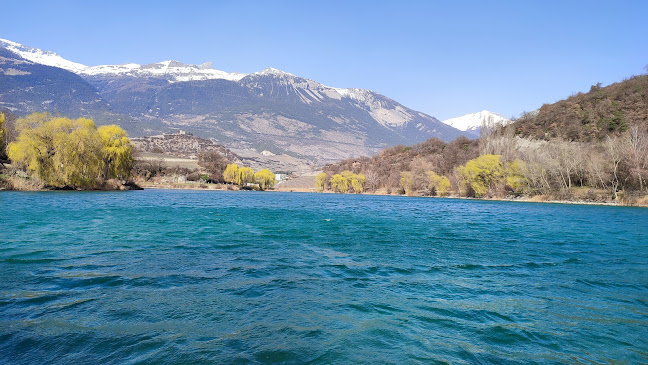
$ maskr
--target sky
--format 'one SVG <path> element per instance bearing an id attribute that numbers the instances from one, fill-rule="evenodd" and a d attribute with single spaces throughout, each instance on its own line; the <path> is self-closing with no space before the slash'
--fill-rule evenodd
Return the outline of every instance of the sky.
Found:
<path id="1" fill-rule="evenodd" d="M 407 106 L 442 120 L 486 109 L 511 118 L 588 89 L 599 82 L 605 85 L 648 71 L 648 1 L 545 0 L 489 1 L 333 1 L 131 1 L 9 1 L 0 2 L 0 37 L 60 54 L 64 58 L 87 65 L 135 63 L 144 64 L 172 59 L 191 64 L 212 62 L 215 69 L 249 73 L 272 67 L 334 87 L 371 89 Z"/>

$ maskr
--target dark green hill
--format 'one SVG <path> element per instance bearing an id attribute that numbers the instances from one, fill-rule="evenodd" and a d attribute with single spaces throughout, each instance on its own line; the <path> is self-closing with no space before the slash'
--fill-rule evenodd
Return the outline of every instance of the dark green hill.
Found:
<path id="1" fill-rule="evenodd" d="M 592 86 L 589 92 L 576 94 L 564 100 L 551 104 L 545 104 L 537 111 L 525 115 L 512 124 L 517 135 L 528 138 L 541 139 L 559 138 L 571 141 L 580 141 L 587 142 L 601 140 L 610 135 L 617 135 L 625 131 L 631 126 L 636 125 L 644 130 L 648 130 L 648 75 L 641 75 L 604 87 L 599 84 Z"/>

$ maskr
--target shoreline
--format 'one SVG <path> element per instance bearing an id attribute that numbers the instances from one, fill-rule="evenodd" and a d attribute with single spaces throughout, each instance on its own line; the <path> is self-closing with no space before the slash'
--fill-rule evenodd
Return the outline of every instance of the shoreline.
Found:
<path id="1" fill-rule="evenodd" d="M 405 197 L 443 199 L 473 200 L 478 201 L 496 201 L 511 202 L 534 203 L 564 204 L 577 205 L 591 205 L 621 207 L 631 207 L 648 208 L 648 205 L 636 204 L 621 204 L 613 202 L 599 202 L 572 200 L 543 200 L 532 197 L 502 198 L 476 198 L 457 196 L 446 196 L 442 197 L 436 196 L 412 196 L 396 194 L 387 194 L 383 192 L 366 192 L 359 194 L 343 194 L 330 191 L 320 192 L 313 188 L 306 189 L 302 188 L 280 188 L 276 189 L 265 190 L 264 192 L 273 193 L 277 192 L 294 193 L 332 194 L 345 195 L 359 195 L 382 196 Z M 195 184 L 189 184 L 182 186 L 178 186 L 178 184 L 158 184 L 154 185 L 140 184 L 141 189 L 120 189 L 108 190 L 104 189 L 88 190 L 70 190 L 50 189 L 18 190 L 0 189 L 0 191 L 44 192 L 49 191 L 55 192 L 58 191 L 102 191 L 106 192 L 115 191 L 128 191 L 145 190 L 149 189 L 154 190 L 181 190 L 204 191 L 245 191 L 232 186 L 231 188 L 223 188 L 223 185 L 218 184 L 204 184 L 205 187 Z"/>
<path id="2" fill-rule="evenodd" d="M 293 193 L 335 194 L 342 195 L 361 195 L 382 196 L 405 197 L 444 199 L 453 199 L 483 201 L 498 201 L 511 202 L 534 203 L 564 204 L 579 205 L 591 205 L 625 207 L 633 207 L 648 208 L 648 205 L 628 205 L 611 202 L 597 202 L 573 200 L 539 200 L 532 197 L 504 198 L 476 198 L 457 196 L 446 196 L 442 197 L 436 196 L 411 196 L 405 195 L 389 194 L 378 192 L 366 192 L 359 194 L 343 194 L 330 191 L 319 192 L 314 188 L 305 189 L 303 188 L 274 188 L 263 192 L 274 193 L 278 192 Z M 181 187 L 159 184 L 154 186 L 139 185 L 144 189 L 173 190 L 186 190 L 209 191 L 242 191 L 236 188 L 231 189 L 211 187 L 205 188 L 189 186 Z"/>
<path id="3" fill-rule="evenodd" d="M 290 190 L 273 190 L 273 192 L 304 193 L 331 194 L 346 195 L 359 195 L 382 196 L 417 198 L 446 199 L 468 200 L 475 201 L 496 201 L 511 202 L 534 203 L 566 204 L 579 205 L 594 205 L 607 206 L 630 207 L 639 207 L 646 208 L 648 205 L 625 205 L 612 202 L 594 202 L 571 200 L 536 200 L 531 197 L 509 198 L 477 198 L 457 196 L 412 196 L 396 194 L 374 193 L 348 194 L 344 194 L 327 191 L 323 192 L 303 191 L 299 191 L 295 189 Z"/>

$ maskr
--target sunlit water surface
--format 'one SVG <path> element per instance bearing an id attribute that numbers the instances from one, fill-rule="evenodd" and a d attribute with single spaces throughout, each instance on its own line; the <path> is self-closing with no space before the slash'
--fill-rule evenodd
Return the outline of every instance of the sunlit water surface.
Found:
<path id="1" fill-rule="evenodd" d="M 318 364 L 381 363 L 644 363 L 648 362 L 648 209 L 635 208 L 322 194 L 167 191 L 91 192 L 0 193 L 0 363 L 311 363 Z"/>

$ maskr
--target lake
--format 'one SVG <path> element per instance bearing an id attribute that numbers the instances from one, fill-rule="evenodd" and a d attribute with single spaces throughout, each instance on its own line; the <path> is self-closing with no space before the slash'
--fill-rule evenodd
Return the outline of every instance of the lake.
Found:
<path id="1" fill-rule="evenodd" d="M 323 364 L 380 363 L 526 364 L 531 363 L 648 363 L 648 209 L 640 208 L 357 195 L 147 190 L 126 192 L 0 192 L 0 363 L 300 363 Z"/>

